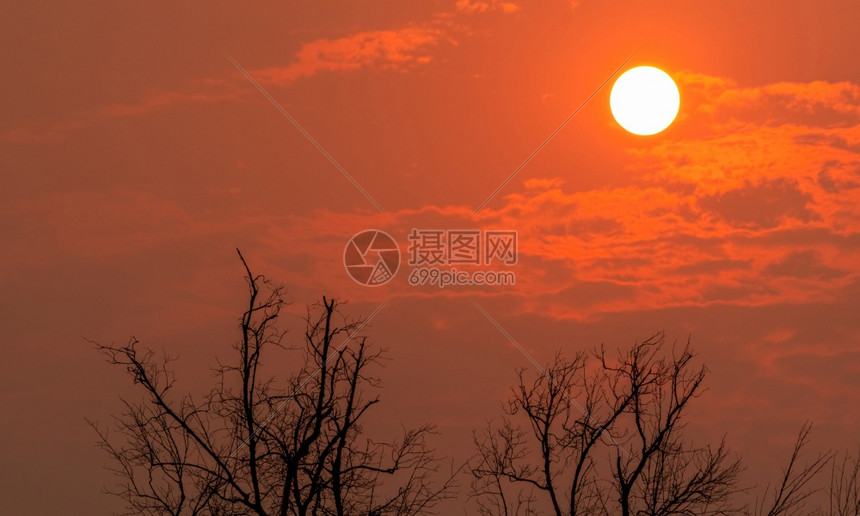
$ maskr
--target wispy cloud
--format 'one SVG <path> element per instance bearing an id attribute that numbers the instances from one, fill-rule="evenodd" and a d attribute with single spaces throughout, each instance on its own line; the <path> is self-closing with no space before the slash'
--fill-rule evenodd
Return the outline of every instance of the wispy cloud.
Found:
<path id="1" fill-rule="evenodd" d="M 653 140 L 656 144 L 629 149 L 627 164 L 631 179 L 628 185 L 584 190 L 570 187 L 560 178 L 528 179 L 520 190 L 503 197 L 495 208 L 482 211 L 473 223 L 485 227 L 518 229 L 521 260 L 516 290 L 509 292 L 526 309 L 540 310 L 559 317 L 587 317 L 592 314 L 657 307 L 726 304 L 742 306 L 826 300 L 857 280 L 860 270 L 860 113 L 851 107 L 859 88 L 848 83 L 781 83 L 753 88 L 739 86 L 725 78 L 685 73 L 677 74 L 685 104 L 675 130 Z M 375 215 L 318 211 L 307 215 L 277 216 L 250 214 L 245 219 L 212 219 L 194 226 L 178 206 L 159 206 L 146 225 L 127 217 L 129 207 L 143 214 L 153 202 L 129 191 L 118 196 L 50 199 L 23 208 L 30 218 L 54 226 L 58 241 L 74 253 L 133 253 L 145 246 L 172 241 L 173 235 L 243 233 L 283 263 L 302 263 L 302 273 L 288 280 L 297 284 L 336 281 L 336 290 L 349 285 L 341 264 L 342 247 L 350 235 L 370 227 L 383 227 L 404 242 L 411 227 L 468 227 L 469 206 L 430 206 L 392 212 L 391 221 Z M 324 70 L 348 70 L 350 66 L 411 66 L 441 34 L 416 29 L 412 32 L 386 31 L 307 45 L 283 79 Z M 157 95 L 138 106 L 112 106 L 99 112 L 102 117 L 134 116 L 182 102 L 212 102 L 231 90 L 213 88 L 195 96 Z M 65 215 L 68 206 L 90 205 L 93 219 Z"/>
<path id="2" fill-rule="evenodd" d="M 387 29 L 360 31 L 334 38 L 320 38 L 302 43 L 297 51 L 282 64 L 277 64 L 250 72 L 256 79 L 266 84 L 285 85 L 323 73 L 346 72 L 374 69 L 402 72 L 434 62 L 435 50 L 440 44 L 457 45 L 456 34 L 467 32 L 463 21 L 471 15 L 497 11 L 505 13 L 515 12 L 520 9 L 516 3 L 496 0 L 476 1 L 457 1 L 451 11 L 437 13 L 425 20 Z M 122 117 L 143 116 L 158 110 L 190 103 L 215 103 L 235 100 L 249 93 L 245 80 L 236 74 L 231 78 L 205 78 L 193 80 L 182 90 L 150 92 L 135 102 L 108 105 L 70 115 L 66 119 L 49 123 L 34 121 L 29 125 L 0 131 L 0 142 L 15 143 L 36 143 L 61 140 L 70 133 L 90 127 L 105 120 Z"/>
<path id="3" fill-rule="evenodd" d="M 513 13 L 521 10 L 521 6 L 514 2 L 499 0 L 457 0 L 456 7 L 458 11 L 470 13 L 482 13 L 492 11 L 498 11 L 506 13 Z"/>
<path id="4" fill-rule="evenodd" d="M 217 79 L 197 80 L 187 86 L 186 91 L 155 91 L 147 93 L 136 102 L 108 104 L 97 108 L 73 114 L 65 120 L 45 125 L 35 122 L 26 126 L 0 131 L 0 142 L 13 143 L 38 143 L 62 140 L 71 133 L 91 127 L 96 124 L 115 119 L 144 116 L 163 110 L 182 105 L 197 104 L 215 104 L 235 101 L 248 93 L 247 89 L 239 88 L 231 82 Z"/>
<path id="5" fill-rule="evenodd" d="M 430 63 L 433 59 L 430 49 L 447 37 L 446 32 L 438 27 L 426 25 L 389 30 L 366 31 L 335 39 L 319 39 L 303 44 L 290 63 L 285 66 L 268 67 L 251 73 L 259 80 L 266 83 L 285 84 L 323 72 L 350 71 L 365 68 L 378 68 L 401 71 L 415 65 Z"/>
<path id="6" fill-rule="evenodd" d="M 566 193 L 559 181 L 530 181 L 523 192 L 506 196 L 507 205 L 486 214 L 484 224 L 517 224 L 523 233 L 539 237 L 523 240 L 523 251 L 538 260 L 568 261 L 570 282 L 600 287 L 604 293 L 621 291 L 614 286 L 636 287 L 612 302 L 605 296 L 596 296 L 598 310 L 718 303 L 754 305 L 827 299 L 860 277 L 860 209 L 860 131 L 860 112 L 855 111 L 858 86 L 846 83 L 784 83 L 741 89 L 728 79 L 679 73 L 686 103 L 676 136 L 654 146 L 631 149 L 632 169 L 641 173 L 626 187 Z M 533 292 L 558 292 L 544 297 L 559 299 L 555 306 L 567 305 L 573 291 L 558 291 L 542 285 Z M 566 310 L 566 316 L 582 315 L 582 309 Z"/>

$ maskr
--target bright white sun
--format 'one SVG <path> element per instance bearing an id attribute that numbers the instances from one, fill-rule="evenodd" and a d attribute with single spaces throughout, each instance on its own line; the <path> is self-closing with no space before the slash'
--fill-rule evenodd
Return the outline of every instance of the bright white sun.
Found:
<path id="1" fill-rule="evenodd" d="M 640 66 L 628 70 L 617 79 L 610 93 L 610 108 L 615 119 L 625 130 L 638 135 L 650 135 L 658 133 L 668 127 L 676 117 L 680 104 L 680 96 L 678 88 L 670 76 L 658 68 L 647 66 Z"/>

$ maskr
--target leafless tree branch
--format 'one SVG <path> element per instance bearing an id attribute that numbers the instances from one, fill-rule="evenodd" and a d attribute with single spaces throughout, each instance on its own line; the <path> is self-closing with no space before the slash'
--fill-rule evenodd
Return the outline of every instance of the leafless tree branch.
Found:
<path id="1" fill-rule="evenodd" d="M 124 368 L 141 391 L 141 401 L 123 400 L 124 410 L 107 428 L 91 421 L 101 447 L 111 459 L 111 467 L 119 482 L 108 491 L 125 499 L 129 514 L 143 514 L 372 515 L 409 515 L 429 512 L 454 491 L 457 467 L 445 473 L 427 439 L 436 432 L 431 425 L 405 430 L 396 441 L 376 441 L 363 433 L 362 424 L 368 411 L 379 403 L 379 379 L 370 373 L 383 352 L 371 348 L 361 330 L 363 323 L 343 321 L 336 300 L 325 299 L 308 309 L 303 345 L 292 348 L 283 345 L 285 334 L 275 324 L 284 305 L 284 288 L 253 272 L 239 252 L 248 286 L 248 304 L 240 319 L 240 338 L 234 346 L 234 361 L 216 367 L 216 385 L 203 398 L 177 393 L 169 359 L 144 349 L 134 337 L 126 345 L 95 345 L 110 363 Z M 262 359 L 272 348 L 299 359 L 291 373 L 263 374 Z"/>

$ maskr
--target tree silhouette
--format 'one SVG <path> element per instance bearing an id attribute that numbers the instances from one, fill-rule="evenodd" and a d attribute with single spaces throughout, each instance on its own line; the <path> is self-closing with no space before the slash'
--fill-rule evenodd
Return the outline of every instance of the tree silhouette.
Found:
<path id="1" fill-rule="evenodd" d="M 692 515 L 725 514 L 733 510 L 731 498 L 736 491 L 740 460 L 732 458 L 724 442 L 716 446 L 697 446 L 683 438 L 683 417 L 691 401 L 700 395 L 706 368 L 695 366 L 689 345 L 665 357 L 663 334 L 654 335 L 611 360 L 603 347 L 591 353 L 579 353 L 570 361 L 558 353 L 551 364 L 530 381 L 526 370 L 520 370 L 502 421 L 475 434 L 476 458 L 472 464 L 472 494 L 483 514 L 537 514 L 548 510 L 555 515 L 602 514 Z M 526 423 L 522 426 L 514 422 L 514 417 Z"/>
<path id="2" fill-rule="evenodd" d="M 696 445 L 683 436 L 689 406 L 700 394 L 708 370 L 697 364 L 689 344 L 667 351 L 663 334 L 657 334 L 610 359 L 604 347 L 575 354 L 571 360 L 558 353 L 548 366 L 536 372 L 520 369 L 502 418 L 473 435 L 476 453 L 469 467 L 472 475 L 471 496 L 480 514 L 493 515 L 711 515 L 736 514 L 762 516 L 809 515 L 860 516 L 860 453 L 835 455 L 828 451 L 803 459 L 813 425 L 803 424 L 780 478 L 751 503 L 742 499 L 751 489 L 737 486 L 742 460 L 731 456 L 724 438 L 717 444 Z M 825 489 L 814 482 L 830 463 L 830 486 Z M 826 491 L 826 509 L 812 498 L 820 491 Z"/>
<path id="3" fill-rule="evenodd" d="M 831 479 L 828 497 L 829 516 L 860 516 L 860 448 L 854 456 L 846 453 L 842 456 L 841 460 L 835 457 L 832 461 Z"/>
<path id="4" fill-rule="evenodd" d="M 365 323 L 344 321 L 335 300 L 325 299 L 308 309 L 302 346 L 284 346 L 285 334 L 275 325 L 284 304 L 284 289 L 253 273 L 240 253 L 249 289 L 248 305 L 240 320 L 240 338 L 234 346 L 234 362 L 216 367 L 216 385 L 200 399 L 176 391 L 170 360 L 143 349 L 134 337 L 127 345 L 96 345 L 110 363 L 125 368 L 143 395 L 140 401 L 123 400 L 125 409 L 108 428 L 91 422 L 98 433 L 100 447 L 108 453 L 119 483 L 108 491 L 124 498 L 130 514 L 164 514 L 351 515 L 416 514 L 430 511 L 444 498 L 451 496 L 456 471 L 440 472 L 441 463 L 425 439 L 435 431 L 431 424 L 404 431 L 397 440 L 388 442 L 369 438 L 361 427 L 368 411 L 378 403 L 379 379 L 371 374 L 382 353 L 372 348 L 361 333 Z M 293 372 L 278 377 L 262 372 L 262 358 L 277 350 L 300 357 Z"/>
<path id="5" fill-rule="evenodd" d="M 761 502 L 756 504 L 756 515 L 778 516 L 785 515 L 813 513 L 807 506 L 809 499 L 817 490 L 810 486 L 811 482 L 825 467 L 832 457 L 829 452 L 818 455 L 808 463 L 801 465 L 800 461 L 801 453 L 808 444 L 809 436 L 812 428 L 811 423 L 805 423 L 799 432 L 788 463 L 783 472 L 780 482 L 776 487 L 767 486 Z"/>
<path id="6" fill-rule="evenodd" d="M 403 430 L 396 440 L 373 439 L 363 431 L 367 415 L 379 401 L 380 379 L 372 374 L 384 351 L 372 348 L 362 331 L 366 322 L 345 320 L 336 301 L 325 298 L 308 308 L 301 345 L 290 345 L 276 323 L 285 304 L 283 288 L 252 272 L 239 252 L 249 290 L 232 361 L 215 367 L 215 385 L 202 397 L 178 391 L 169 358 L 143 348 L 134 337 L 126 345 L 95 345 L 110 363 L 125 369 L 142 395 L 139 400 L 122 400 L 124 409 L 108 427 L 91 422 L 119 480 L 108 492 L 123 497 L 129 514 L 296 515 L 404 515 L 432 513 L 443 499 L 453 498 L 458 468 L 447 469 L 426 440 L 436 432 L 432 424 Z M 809 422 L 801 428 L 782 476 L 751 504 L 737 501 L 748 489 L 737 487 L 742 462 L 731 454 L 725 442 L 699 445 L 683 435 L 691 403 L 701 394 L 707 373 L 688 344 L 668 347 L 661 333 L 610 356 L 604 346 L 569 358 L 559 353 L 541 370 L 520 369 L 502 418 L 473 433 L 476 452 L 469 465 L 472 480 L 470 497 L 482 515 L 767 515 L 820 514 L 832 516 L 860 516 L 860 455 L 820 453 L 808 460 L 802 459 L 812 430 Z M 290 356 L 294 365 L 290 371 L 264 372 L 262 357 Z M 816 487 L 815 480 L 830 465 L 829 488 Z M 814 493 L 826 494 L 826 508 L 812 506 Z"/>

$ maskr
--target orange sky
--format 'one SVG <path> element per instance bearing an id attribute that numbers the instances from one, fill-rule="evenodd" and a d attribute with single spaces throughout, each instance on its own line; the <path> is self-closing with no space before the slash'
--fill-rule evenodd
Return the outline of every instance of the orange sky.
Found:
<path id="1" fill-rule="evenodd" d="M 852 1 L 685 2 L 566 0 L 388 2 L 283 2 L 254 9 L 226 1 L 173 4 L 90 2 L 83 5 L 7 1 L 1 9 L 0 51 L 6 78 L 0 86 L 0 237 L 0 325 L 4 346 L 0 369 L 0 497 L 3 513 L 105 513 L 119 506 L 98 490 L 111 480 L 84 416 L 103 420 L 120 408 L 116 394 L 129 392 L 127 378 L 106 366 L 83 338 L 122 342 L 133 334 L 145 344 L 177 355 L 189 389 L 204 385 L 215 356 L 226 356 L 245 294 L 236 246 L 256 270 L 288 285 L 296 332 L 304 306 L 324 294 L 349 299 L 349 314 L 365 315 L 394 295 L 372 322 L 371 340 L 390 349 L 377 425 L 434 421 L 440 426 L 439 447 L 459 459 L 468 454 L 471 430 L 497 413 L 516 368 L 529 363 L 468 301 L 473 296 L 540 362 L 557 350 L 627 345 L 663 329 L 671 339 L 691 339 L 711 372 L 690 429 L 709 438 L 722 435 L 747 459 L 750 483 L 773 475 L 780 454 L 806 419 L 815 421 L 813 444 L 840 449 L 856 445 L 860 421 L 860 206 L 860 31 L 860 5 Z M 352 235 L 367 228 L 382 228 L 401 242 L 413 228 L 501 228 L 518 230 L 520 253 L 515 287 L 437 289 L 409 287 L 404 274 L 375 290 L 354 284 L 342 267 L 343 247 Z M 637 138 L 617 126 L 609 113 L 607 85 L 470 221 L 475 208 L 635 51 L 627 66 L 657 65 L 676 79 L 682 107 L 675 123 L 659 135 Z M 382 214 L 225 58 L 225 51 L 244 67 L 388 213 Z"/>

